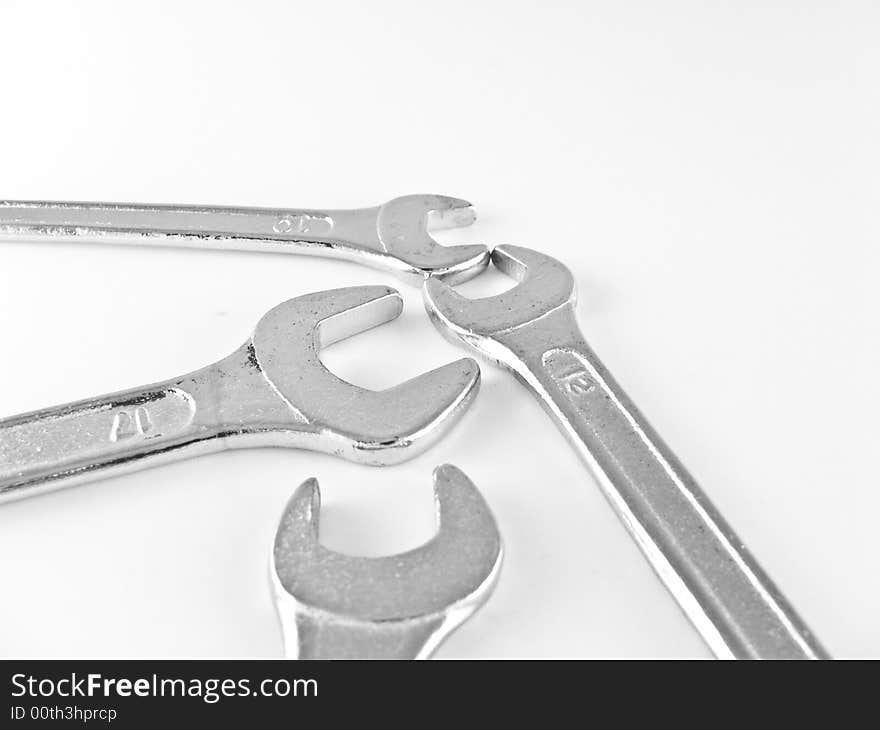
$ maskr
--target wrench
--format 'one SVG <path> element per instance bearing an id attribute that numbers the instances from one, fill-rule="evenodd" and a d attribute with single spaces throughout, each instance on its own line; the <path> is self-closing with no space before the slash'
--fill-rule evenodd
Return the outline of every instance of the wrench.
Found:
<path id="1" fill-rule="evenodd" d="M 0 420 L 0 501 L 28 496 L 63 486 L 226 448 L 258 446 L 287 446 L 327 452 L 357 462 L 384 466 L 413 457 L 440 438 L 464 412 L 479 388 L 479 368 L 471 358 L 463 358 L 384 391 L 373 392 L 342 381 L 323 367 L 319 359 L 320 348 L 396 318 L 402 310 L 402 299 L 396 290 L 382 286 L 365 286 L 317 292 L 289 300 L 270 310 L 259 322 L 251 338 L 231 355 L 201 370 L 160 383 Z"/>
<path id="2" fill-rule="evenodd" d="M 590 467 L 604 493 L 660 577 L 716 656 L 727 658 L 826 658 L 825 651 L 689 474 L 612 377 L 583 338 L 574 313 L 575 285 L 570 271 L 557 260 L 533 250 L 516 246 L 499 246 L 491 253 L 494 265 L 519 282 L 517 286 L 497 296 L 473 300 L 465 298 L 440 281 L 426 280 L 424 291 L 428 313 L 444 335 L 460 340 L 512 371 L 534 393 Z"/>
<path id="3" fill-rule="evenodd" d="M 196 247 L 214 249 L 299 253 L 343 258 L 390 271 L 418 286 L 426 276 L 435 275 L 457 284 L 481 273 L 489 263 L 489 251 L 485 245 L 440 246 L 428 234 L 428 230 L 471 225 L 476 215 L 469 201 L 438 195 L 411 195 L 393 199 L 381 206 L 354 210 L 308 210 L 64 202 L 0 201 L 0 238 L 52 241 L 76 240 L 90 242 Z"/>
<path id="4" fill-rule="evenodd" d="M 502 542 L 492 513 L 472 482 L 457 467 L 447 464 L 434 469 L 434 491 L 438 525 L 437 535 L 420 547 L 401 554 L 377 558 L 354 557 L 330 551 L 318 542 L 320 495 L 317 479 L 309 479 L 296 490 L 282 517 L 275 538 L 270 571 L 287 657 L 303 659 L 427 659 L 448 635 L 471 616 L 488 599 L 497 582 L 502 560 Z"/>

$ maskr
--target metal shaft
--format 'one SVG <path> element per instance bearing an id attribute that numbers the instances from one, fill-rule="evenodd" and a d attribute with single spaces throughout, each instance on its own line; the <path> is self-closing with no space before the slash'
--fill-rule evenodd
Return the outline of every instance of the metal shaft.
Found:
<path id="1" fill-rule="evenodd" d="M 242 351 L 217 364 L 183 377 L 0 420 L 0 501 L 17 499 L 95 479 L 111 476 L 226 448 L 230 436 L 239 436 L 254 429 L 253 419 L 244 408 L 238 408 L 236 399 L 216 399 L 218 385 L 231 380 L 230 373 L 235 373 L 240 381 L 232 386 L 241 392 L 248 390 L 249 403 L 259 402 L 266 404 L 259 415 L 268 421 L 273 407 L 269 386 L 235 365 L 248 356 Z M 296 417 L 280 404 L 274 407 L 274 420 Z M 267 396 L 257 401 L 261 390 L 266 390 Z"/>
<path id="2" fill-rule="evenodd" d="M 342 243 L 361 250 L 368 248 L 363 241 L 363 231 L 369 229 L 378 209 L 328 211 L 310 210 L 104 203 L 0 201 L 0 235 L 55 241 L 65 238 L 90 241 L 145 245 L 185 246 L 237 250 L 277 251 L 293 246 L 308 254 L 310 246 L 319 255 L 323 244 Z"/>
<path id="3" fill-rule="evenodd" d="M 595 475 L 603 491 L 658 574 L 717 656 L 731 658 L 826 658 L 825 651 L 679 461 L 609 373 L 580 334 L 571 308 L 566 307 L 545 317 L 540 326 L 519 333 L 513 332 L 499 338 L 522 362 L 516 373 L 532 388 Z"/>

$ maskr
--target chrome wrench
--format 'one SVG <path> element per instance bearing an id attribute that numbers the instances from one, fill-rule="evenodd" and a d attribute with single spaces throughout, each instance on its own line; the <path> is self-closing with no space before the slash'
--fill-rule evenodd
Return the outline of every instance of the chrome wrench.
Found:
<path id="1" fill-rule="evenodd" d="M 402 299 L 395 290 L 382 286 L 366 286 L 320 292 L 295 298 L 275 307 L 261 319 L 250 339 L 230 356 L 202 370 L 156 384 L 0 420 L 0 501 L 24 497 L 64 486 L 226 448 L 257 446 L 283 446 L 318 450 L 365 464 L 386 465 L 414 457 L 441 437 L 463 413 L 479 389 L 479 367 L 470 357 L 451 363 L 385 391 L 375 392 L 346 383 L 324 368 L 319 359 L 320 348 L 396 318 L 402 310 Z"/>
<path id="2" fill-rule="evenodd" d="M 571 272 L 557 260 L 533 250 L 516 246 L 499 246 L 492 253 L 493 264 L 520 283 L 498 296 L 473 300 L 465 298 L 440 281 L 427 280 L 424 288 L 427 310 L 443 334 L 462 341 L 510 370 L 537 396 L 593 472 L 600 487 L 660 577 L 715 654 L 720 657 L 751 658 L 826 658 L 825 650 L 741 542 L 687 471 L 612 377 L 582 336 L 574 313 L 575 287 Z"/>
<path id="3" fill-rule="evenodd" d="M 448 463 L 434 470 L 434 491 L 438 525 L 437 534 L 423 546 L 401 554 L 376 558 L 354 557 L 334 552 L 320 545 L 318 534 L 320 495 L 317 479 L 309 479 L 297 489 L 286 508 L 277 531 L 272 552 L 271 577 L 288 658 L 307 659 L 427 659 L 443 640 L 486 602 L 496 584 L 502 563 L 502 545 L 497 526 L 486 502 L 464 473 Z"/>
<path id="4" fill-rule="evenodd" d="M 346 259 L 391 272 L 418 286 L 426 276 L 437 276 L 456 284 L 479 274 L 489 263 L 488 247 L 474 244 L 451 246 L 438 245 L 428 234 L 429 230 L 470 225 L 476 218 L 470 202 L 455 198 L 429 194 L 399 197 L 377 207 L 352 210 L 313 210 L 35 201 L 0 201 L 0 237 L 13 240 L 74 241 L 307 254 Z"/>

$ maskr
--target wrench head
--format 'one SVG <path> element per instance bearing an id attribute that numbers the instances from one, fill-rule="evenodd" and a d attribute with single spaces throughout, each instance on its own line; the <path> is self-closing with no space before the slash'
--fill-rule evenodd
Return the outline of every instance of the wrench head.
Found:
<path id="1" fill-rule="evenodd" d="M 277 529 L 271 563 L 271 575 L 288 655 L 303 658 L 424 658 L 431 654 L 447 635 L 470 616 L 487 600 L 497 581 L 503 554 L 500 535 L 491 511 L 475 486 L 459 469 L 447 464 L 434 469 L 434 493 L 438 525 L 437 534 L 422 546 L 400 554 L 377 558 L 354 557 L 331 551 L 319 543 L 320 493 L 317 480 L 309 479 L 298 488 L 288 504 Z"/>
<path id="2" fill-rule="evenodd" d="M 491 354 L 491 342 L 534 322 L 556 311 L 574 304 L 576 297 L 575 281 L 569 269 L 556 259 L 531 249 L 510 245 L 495 247 L 492 253 L 492 261 L 497 268 L 518 282 L 516 286 L 498 295 L 476 299 L 465 298 L 444 282 L 430 279 L 425 282 L 423 293 L 428 314 L 443 333 L 464 341 L 477 349 Z"/>
<path id="3" fill-rule="evenodd" d="M 487 267 L 489 260 L 489 249 L 485 246 L 476 244 L 448 246 L 440 245 L 429 235 L 429 231 L 471 225 L 477 217 L 471 203 L 462 199 L 430 194 L 419 194 L 395 198 L 380 207 L 377 216 L 377 234 L 382 249 L 410 267 L 405 273 L 413 274 L 420 280 L 426 277 L 437 277 L 452 283 L 460 283 L 476 276 Z"/>
<path id="4" fill-rule="evenodd" d="M 252 337 L 252 356 L 265 378 L 276 392 L 306 423 L 299 435 L 307 440 L 296 445 L 328 452 L 362 463 L 380 465 L 396 463 L 417 455 L 444 435 L 467 409 L 478 391 L 480 376 L 478 364 L 470 358 L 460 359 L 386 390 L 377 392 L 356 386 L 337 377 L 322 364 L 319 356 L 321 348 L 396 318 L 402 310 L 402 301 L 398 292 L 386 286 L 364 286 L 317 292 L 290 300 L 274 308 L 260 320 Z"/>

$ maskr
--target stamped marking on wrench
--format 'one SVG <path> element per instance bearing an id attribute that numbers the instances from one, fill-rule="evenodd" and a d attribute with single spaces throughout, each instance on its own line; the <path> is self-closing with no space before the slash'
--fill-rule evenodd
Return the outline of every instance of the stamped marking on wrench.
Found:
<path id="1" fill-rule="evenodd" d="M 123 410 L 116 413 L 114 417 L 110 435 L 110 441 L 117 441 L 135 436 L 148 437 L 152 428 L 152 424 L 150 414 L 144 406 L 139 406 L 132 411 Z"/>
<path id="2" fill-rule="evenodd" d="M 570 395 L 575 402 L 581 397 L 586 395 L 595 390 L 596 384 L 590 373 L 591 369 L 585 361 L 574 353 L 563 349 L 554 349 L 542 355 L 542 362 L 548 373 L 559 385 L 562 390 Z"/>
<path id="3" fill-rule="evenodd" d="M 333 230 L 333 220 L 328 216 L 311 215 L 303 213 L 292 213 L 280 217 L 273 226 L 273 231 L 278 234 L 304 234 L 327 235 Z"/>

